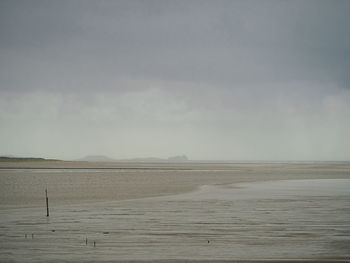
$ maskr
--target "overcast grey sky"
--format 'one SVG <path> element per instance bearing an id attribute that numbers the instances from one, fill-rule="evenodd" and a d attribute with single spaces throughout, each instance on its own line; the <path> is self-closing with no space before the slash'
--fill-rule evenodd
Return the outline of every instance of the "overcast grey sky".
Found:
<path id="1" fill-rule="evenodd" d="M 116 158 L 151 157 L 163 157 L 185 154 L 191 159 L 258 160 L 350 160 L 350 1 L 329 0 L 287 1 L 201 1 L 151 1 L 36 1 L 0 0 L 0 155 L 32 156 L 67 159 L 73 159 L 92 154 L 101 154 Z"/>

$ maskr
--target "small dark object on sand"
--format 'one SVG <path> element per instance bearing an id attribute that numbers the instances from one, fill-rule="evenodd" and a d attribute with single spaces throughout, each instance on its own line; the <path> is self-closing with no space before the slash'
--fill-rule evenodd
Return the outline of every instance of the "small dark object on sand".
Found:
<path id="1" fill-rule="evenodd" d="M 31 237 L 32 235 L 32 240 L 34 238 L 34 234 L 32 233 Z"/>
<path id="2" fill-rule="evenodd" d="M 87 246 L 88 240 L 88 239 L 87 237 L 85 241 L 85 242 Z"/>
<path id="3" fill-rule="evenodd" d="M 47 213 L 47 217 L 49 217 L 49 207 L 48 200 L 47 189 L 45 189 L 46 201 L 46 207 Z"/>
<path id="4" fill-rule="evenodd" d="M 27 238 L 27 234 L 25 234 L 25 238 Z"/>
<path id="5" fill-rule="evenodd" d="M 103 232 L 103 234 L 109 234 L 109 232 Z"/>
<path id="6" fill-rule="evenodd" d="M 53 232 L 55 232 L 55 230 L 50 230 Z"/>
<path id="7" fill-rule="evenodd" d="M 94 247 L 96 247 L 96 242 L 94 240 Z"/>
<path id="8" fill-rule="evenodd" d="M 208 244 L 210 243 L 209 239 L 208 242 L 207 240 Z"/>

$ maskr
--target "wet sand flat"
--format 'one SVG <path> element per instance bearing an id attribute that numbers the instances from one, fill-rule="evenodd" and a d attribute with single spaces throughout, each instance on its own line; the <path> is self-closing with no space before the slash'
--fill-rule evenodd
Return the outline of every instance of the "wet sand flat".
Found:
<path id="1" fill-rule="evenodd" d="M 187 164 L 155 164 L 144 167 L 140 164 L 124 167 L 120 166 L 109 170 L 98 167 L 48 169 L 44 167 L 8 168 L 0 169 L 1 186 L 0 223 L 0 262 L 220 262 L 276 262 L 283 261 L 318 262 L 350 261 L 350 208 L 350 166 L 346 164 Z M 51 211 L 50 218 L 46 217 L 44 190 L 47 185 L 49 192 Z"/>
<path id="2" fill-rule="evenodd" d="M 186 163 L 182 164 L 170 163 L 105 163 L 71 162 L 55 161 L 57 162 L 0 162 L 0 209 L 11 207 L 41 207 L 45 201 L 43 197 L 45 188 L 48 188 L 51 205 L 58 205 L 77 204 L 91 202 L 122 200 L 183 193 L 192 191 L 203 185 L 227 185 L 235 183 L 274 180 L 304 179 L 341 178 L 350 178 L 350 164 L 292 164 L 224 164 L 202 163 Z"/>

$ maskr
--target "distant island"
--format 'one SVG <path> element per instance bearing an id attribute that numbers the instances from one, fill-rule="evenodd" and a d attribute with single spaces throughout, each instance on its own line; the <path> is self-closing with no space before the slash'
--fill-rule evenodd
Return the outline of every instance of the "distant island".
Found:
<path id="1" fill-rule="evenodd" d="M 75 161 L 92 162 L 115 162 L 118 160 L 102 155 L 88 155 L 90 156 L 86 156 L 82 158 L 75 160 Z"/>
<path id="2" fill-rule="evenodd" d="M 78 161 L 93 162 L 185 162 L 189 161 L 188 157 L 186 155 L 182 155 L 169 157 L 167 159 L 152 157 L 141 158 L 123 159 L 115 159 L 102 155 L 91 155 L 83 158 L 76 160 Z"/>

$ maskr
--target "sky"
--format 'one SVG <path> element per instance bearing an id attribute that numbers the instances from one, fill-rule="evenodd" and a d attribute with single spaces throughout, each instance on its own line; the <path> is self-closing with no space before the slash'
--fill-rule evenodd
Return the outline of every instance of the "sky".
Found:
<path id="1" fill-rule="evenodd" d="M 282 1 L 258 0 L 226 1 L 156 0 L 92 1 L 0 0 L 0 155 L 29 156 L 72 160 L 88 155 L 104 155 L 118 159 L 142 157 L 166 157 L 185 154 L 192 160 L 254 160 L 277 161 L 290 160 L 311 161 L 350 161 L 350 1 L 330 0 L 308 0 Z"/>

